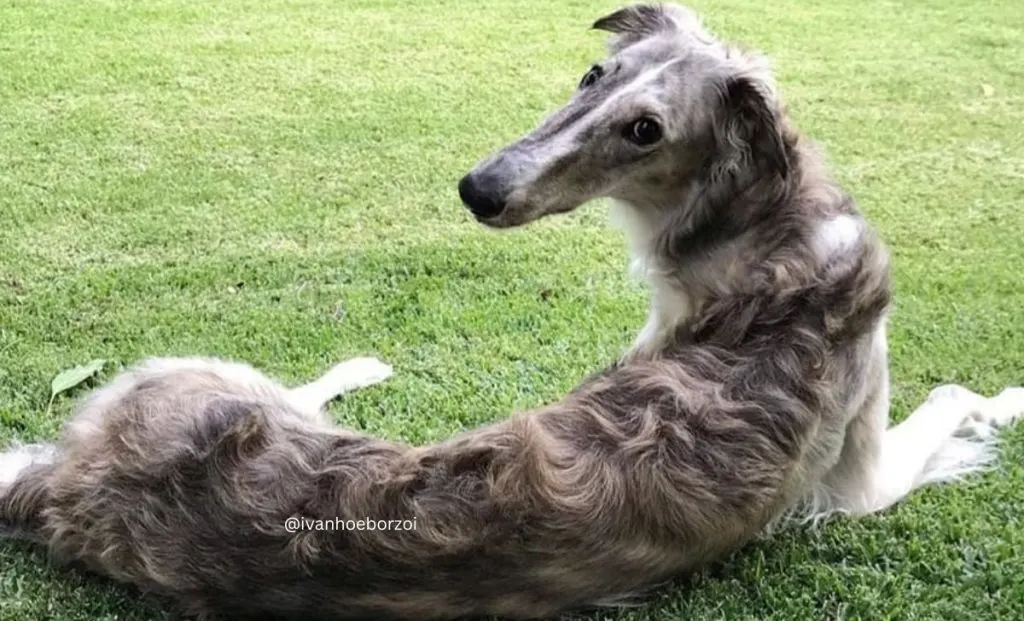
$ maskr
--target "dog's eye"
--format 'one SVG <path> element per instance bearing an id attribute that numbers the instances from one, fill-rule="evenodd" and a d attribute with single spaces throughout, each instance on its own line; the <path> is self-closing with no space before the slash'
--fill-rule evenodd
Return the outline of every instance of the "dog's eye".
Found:
<path id="1" fill-rule="evenodd" d="M 600 66 L 594 65 L 583 77 L 579 85 L 579 88 L 585 88 L 590 86 L 596 82 L 603 74 L 603 70 Z"/>
<path id="2" fill-rule="evenodd" d="M 625 128 L 625 137 L 636 144 L 642 146 L 649 146 L 659 141 L 662 136 L 662 131 L 660 125 L 654 120 L 648 117 L 642 117 Z"/>

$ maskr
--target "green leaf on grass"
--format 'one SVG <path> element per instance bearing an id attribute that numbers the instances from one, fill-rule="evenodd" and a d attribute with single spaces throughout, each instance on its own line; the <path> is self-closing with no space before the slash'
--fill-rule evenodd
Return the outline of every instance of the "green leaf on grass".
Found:
<path id="1" fill-rule="evenodd" d="M 107 361 L 101 359 L 95 359 L 84 365 L 77 366 L 63 371 L 53 378 L 51 385 L 50 403 L 52 403 L 55 397 L 59 394 L 75 387 L 82 383 L 102 370 Z"/>

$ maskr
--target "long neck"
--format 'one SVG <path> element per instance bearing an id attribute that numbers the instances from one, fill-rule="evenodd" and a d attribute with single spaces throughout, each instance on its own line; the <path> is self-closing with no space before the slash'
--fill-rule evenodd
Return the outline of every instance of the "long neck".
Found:
<path id="1" fill-rule="evenodd" d="M 648 319 L 625 358 L 652 357 L 684 326 L 696 320 L 708 302 L 743 295 L 769 295 L 788 284 L 779 280 L 811 278 L 819 263 L 814 250 L 817 231 L 839 213 L 854 213 L 852 203 L 833 183 L 816 175 L 813 166 L 806 175 L 799 153 L 794 153 L 792 174 L 786 180 L 772 175 L 720 184 L 712 188 L 706 183 L 693 183 L 664 204 L 640 206 L 622 201 L 616 204 L 613 212 L 629 241 L 635 273 L 646 280 L 651 291 Z"/>

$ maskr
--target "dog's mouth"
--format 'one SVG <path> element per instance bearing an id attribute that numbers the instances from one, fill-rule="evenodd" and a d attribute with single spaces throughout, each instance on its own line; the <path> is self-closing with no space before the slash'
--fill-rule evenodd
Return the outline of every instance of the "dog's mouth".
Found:
<path id="1" fill-rule="evenodd" d="M 500 216 L 494 217 L 485 217 L 474 214 L 473 216 L 477 223 L 481 224 L 489 228 L 501 229 L 510 227 L 511 226 L 502 222 Z"/>
<path id="2" fill-rule="evenodd" d="M 483 186 L 475 180 L 471 173 L 463 178 L 459 184 L 459 196 L 464 206 L 473 216 L 477 222 L 490 228 L 500 229 L 516 227 L 526 223 L 531 218 L 525 217 L 529 211 L 515 201 L 510 201 L 506 193 Z"/>
<path id="3" fill-rule="evenodd" d="M 473 216 L 477 223 L 491 229 L 507 229 L 519 227 L 529 223 L 529 219 L 512 217 L 513 212 L 507 210 L 496 216 L 485 216 L 473 213 Z"/>
<path id="4" fill-rule="evenodd" d="M 469 209 L 476 222 L 490 229 L 508 229 L 521 227 L 529 225 L 535 221 L 554 215 L 566 214 L 574 211 L 580 205 L 570 204 L 547 207 L 542 207 L 532 204 L 523 204 L 515 202 L 506 205 L 502 212 L 496 215 L 481 214 Z"/>
<path id="5" fill-rule="evenodd" d="M 458 190 L 461 201 L 477 222 L 489 228 L 498 229 L 505 229 L 523 226 L 549 215 L 564 213 L 572 211 L 579 206 L 579 202 L 559 201 L 553 202 L 547 199 L 543 188 L 529 187 L 506 176 L 496 175 L 484 168 L 485 172 L 471 171 L 459 181 Z"/>

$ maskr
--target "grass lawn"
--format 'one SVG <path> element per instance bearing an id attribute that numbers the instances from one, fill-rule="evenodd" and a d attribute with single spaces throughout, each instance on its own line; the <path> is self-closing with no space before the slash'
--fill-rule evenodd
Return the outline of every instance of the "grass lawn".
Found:
<path id="1" fill-rule="evenodd" d="M 476 226 L 457 200 L 456 181 L 478 158 L 525 131 L 567 97 L 591 62 L 603 53 L 603 36 L 587 27 L 618 2 L 521 0 L 495 2 L 368 0 L 146 0 L 0 0 L 0 440 L 52 438 L 82 391 L 58 398 L 47 415 L 49 381 L 61 369 L 101 357 L 110 361 L 102 379 L 144 355 L 209 354 L 246 360 L 289 381 L 305 381 L 346 356 L 375 354 L 395 365 L 396 376 L 383 385 L 352 394 L 332 409 L 340 422 L 376 434 L 422 443 L 554 400 L 625 348 L 645 317 L 645 291 L 626 277 L 624 245 L 598 205 L 501 235 Z M 777 1 L 702 0 L 696 5 L 716 32 L 769 52 L 798 126 L 827 146 L 837 174 L 890 245 L 894 257 L 896 300 L 891 326 L 894 417 L 903 418 L 936 384 L 955 381 L 987 394 L 1024 381 L 1024 20 L 1019 0 Z M 637 610 L 603 617 L 616 620 L 1024 619 L 1024 425 L 1007 433 L 999 468 L 964 485 L 923 491 L 898 508 L 869 519 L 833 522 L 817 532 L 797 531 L 754 545 L 689 585 L 662 590 Z M 49 567 L 35 547 L 0 545 L 0 621 L 134 621 L 169 618 L 161 606 L 104 581 Z"/>

